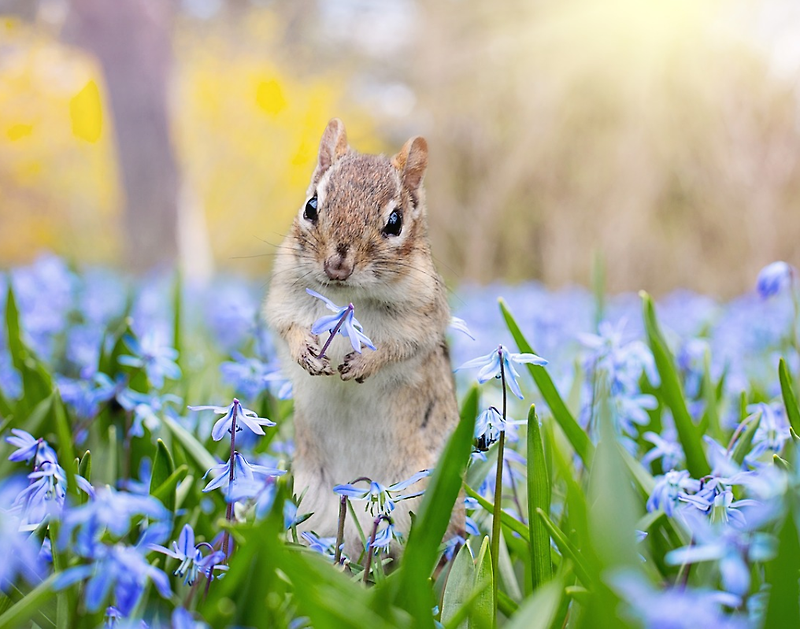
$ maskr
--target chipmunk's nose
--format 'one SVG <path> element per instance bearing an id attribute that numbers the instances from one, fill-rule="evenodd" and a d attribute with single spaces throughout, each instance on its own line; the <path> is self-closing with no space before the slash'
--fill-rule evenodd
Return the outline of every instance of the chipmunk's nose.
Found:
<path id="1" fill-rule="evenodd" d="M 324 269 L 326 274 L 330 279 L 342 281 L 346 280 L 353 272 L 353 266 L 352 262 L 348 261 L 346 256 L 348 249 L 347 245 L 339 245 L 335 254 L 327 258 L 324 263 Z"/>

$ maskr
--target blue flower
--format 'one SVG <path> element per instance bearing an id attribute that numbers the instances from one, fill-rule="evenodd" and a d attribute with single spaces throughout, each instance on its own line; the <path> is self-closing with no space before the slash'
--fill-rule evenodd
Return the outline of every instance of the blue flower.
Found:
<path id="1" fill-rule="evenodd" d="M 744 625 L 736 618 L 723 612 L 723 607 L 736 608 L 741 604 L 741 598 L 731 593 L 681 587 L 662 590 L 655 589 L 638 571 L 627 570 L 614 572 L 608 576 L 609 583 L 620 594 L 627 604 L 622 613 L 636 621 L 636 625 L 656 629 L 693 629 L 697 627 L 713 627 L 721 629 L 743 629 Z"/>
<path id="2" fill-rule="evenodd" d="M 757 290 L 760 296 L 765 299 L 775 295 L 781 292 L 792 284 L 793 280 L 796 275 L 797 271 L 794 267 L 782 261 L 776 261 L 763 268 L 759 273 L 757 280 Z"/>
<path id="3" fill-rule="evenodd" d="M 8 458 L 9 461 L 16 462 L 23 461 L 27 463 L 35 457 L 36 458 L 35 465 L 40 466 L 44 461 L 57 462 L 56 454 L 44 439 L 41 438 L 37 439 L 22 429 L 12 429 L 11 431 L 13 436 L 5 437 L 6 442 L 17 448 Z"/>
<path id="4" fill-rule="evenodd" d="M 74 380 L 63 378 L 58 378 L 58 389 L 63 400 L 75 413 L 79 418 L 87 420 L 96 416 L 99 411 L 99 405 L 114 397 L 120 384 L 111 380 L 106 374 L 96 373 L 90 379 Z"/>
<path id="5" fill-rule="evenodd" d="M 79 553 L 87 557 L 94 556 L 99 541 L 106 531 L 119 539 L 126 535 L 130 529 L 132 519 L 136 516 L 144 516 L 153 520 L 164 521 L 169 519 L 170 513 L 159 501 L 151 496 L 146 496 L 117 491 L 107 486 L 97 490 L 94 497 L 85 504 L 68 510 L 64 515 L 61 533 L 62 544 L 66 544 L 71 539 L 73 531 L 77 530 L 76 547 Z"/>
<path id="6" fill-rule="evenodd" d="M 18 513 L 13 510 L 5 510 L 5 506 L 0 506 L 0 556 L 4 559 L 0 563 L 0 590 L 7 593 L 18 577 L 23 577 L 28 583 L 37 583 L 44 573 L 44 565 L 40 552 L 39 544 L 36 536 L 21 530 L 21 521 Z M 0 505 L 10 505 L 18 493 L 23 482 L 19 476 L 2 482 L 0 486 Z"/>
<path id="7" fill-rule="evenodd" d="M 643 439 L 650 442 L 655 446 L 642 457 L 642 463 L 646 465 L 655 460 L 662 459 L 662 469 L 671 469 L 680 465 L 684 459 L 684 455 L 682 447 L 680 443 L 676 441 L 668 441 L 652 431 L 647 431 L 642 435 Z"/>
<path id="8" fill-rule="evenodd" d="M 175 380 L 180 378 L 181 370 L 175 361 L 178 357 L 177 350 L 161 342 L 154 333 L 147 333 L 139 340 L 129 334 L 124 337 L 125 343 L 133 355 L 122 355 L 117 358 L 120 364 L 144 369 L 152 385 L 157 389 L 163 388 L 164 378 Z"/>
<path id="9" fill-rule="evenodd" d="M 201 621 L 196 621 L 189 611 L 182 607 L 176 607 L 173 612 L 171 618 L 171 623 L 172 629 L 205 629 L 209 626 Z"/>
<path id="10" fill-rule="evenodd" d="M 363 327 L 354 316 L 354 308 L 352 303 L 345 307 L 339 307 L 329 299 L 307 287 L 306 292 L 310 295 L 324 302 L 329 310 L 333 311 L 335 314 L 321 317 L 314 322 L 311 329 L 312 334 L 318 335 L 326 331 L 332 333 L 339 325 L 338 332 L 343 336 L 349 338 L 354 351 L 360 353 L 362 345 L 374 350 L 376 349 L 373 343 L 363 332 Z"/>
<path id="11" fill-rule="evenodd" d="M 234 452 L 234 461 L 233 466 L 234 476 L 231 484 L 230 477 L 231 461 L 217 465 L 207 471 L 203 478 L 211 474 L 216 477 L 201 491 L 208 492 L 218 488 L 226 490 L 230 487 L 231 496 L 243 491 L 239 486 L 251 487 L 257 475 L 263 478 L 284 475 L 286 471 L 255 464 L 251 464 L 238 452 Z"/>
<path id="12" fill-rule="evenodd" d="M 761 417 L 760 422 L 753 437 L 753 449 L 748 453 L 747 462 L 754 461 L 766 451 L 776 454 L 780 453 L 786 440 L 790 437 L 788 421 L 785 416 L 782 404 L 770 404 L 760 403 L 753 407 L 748 407 L 748 411 L 759 413 Z"/>
<path id="13" fill-rule="evenodd" d="M 237 431 L 242 430 L 241 426 L 244 425 L 252 432 L 258 435 L 263 435 L 265 434 L 261 426 L 271 427 L 277 425 L 268 419 L 258 417 L 257 413 L 251 410 L 243 408 L 238 399 L 234 398 L 232 403 L 229 407 L 207 406 L 189 406 L 188 408 L 193 411 L 210 410 L 220 414 L 225 414 L 214 425 L 212 429 L 212 438 L 216 441 L 222 440 L 226 432 L 230 432 L 234 416 L 236 417 L 236 421 Z"/>
<path id="14" fill-rule="evenodd" d="M 393 540 L 401 540 L 402 536 L 395 528 L 394 524 L 390 518 L 382 518 L 385 525 L 377 531 L 373 540 L 368 544 L 373 548 L 379 548 L 385 550 L 390 546 Z"/>
<path id="15" fill-rule="evenodd" d="M 673 550 L 667 553 L 665 557 L 666 562 L 671 565 L 709 561 L 716 561 L 720 572 L 723 588 L 728 592 L 741 596 L 748 592 L 750 585 L 750 568 L 748 562 L 762 562 L 772 558 L 775 553 L 775 542 L 769 535 L 742 531 L 726 526 L 713 526 L 694 511 L 685 511 L 684 519 L 693 535 L 693 545 Z"/>
<path id="16" fill-rule="evenodd" d="M 534 354 L 526 353 L 511 353 L 501 344 L 497 349 L 484 356 L 478 357 L 463 364 L 455 370 L 473 368 L 481 368 L 477 378 L 478 382 L 482 384 L 491 379 L 501 377 L 501 359 L 502 361 L 502 371 L 511 390 L 519 399 L 524 399 L 517 381 L 520 375 L 515 368 L 525 364 L 531 364 L 541 366 L 547 365 L 548 361 Z"/>
<path id="17" fill-rule="evenodd" d="M 241 392 L 247 399 L 254 400 L 267 386 L 266 376 L 270 373 L 270 366 L 257 358 L 247 358 L 238 353 L 234 353 L 234 361 L 225 361 L 219 367 L 224 381 L 232 385 L 236 392 Z"/>
<path id="18" fill-rule="evenodd" d="M 148 544 L 147 548 L 167 555 L 180 561 L 179 565 L 175 570 L 173 574 L 184 577 L 184 583 L 190 585 L 194 583 L 199 573 L 205 574 L 207 578 L 213 579 L 213 570 L 226 570 L 227 566 L 221 564 L 225 557 L 225 553 L 221 550 L 214 550 L 210 544 L 203 542 L 196 545 L 194 531 L 190 525 L 186 523 L 181 532 L 177 542 L 173 541 L 173 549 L 171 550 L 163 546 L 155 544 Z"/>
<path id="19" fill-rule="evenodd" d="M 28 476 L 31 482 L 15 499 L 13 506 L 23 510 L 22 526 L 26 528 L 34 528 L 42 523 L 46 519 L 52 517 L 59 518 L 63 509 L 67 486 L 66 473 L 56 460 L 43 459 Z M 75 479 L 79 488 L 89 495 L 93 495 L 94 491 L 91 485 L 82 477 L 76 474 Z M 47 456 L 51 456 L 55 459 L 55 453 L 50 450 Z"/>
<path id="20" fill-rule="evenodd" d="M 308 543 L 308 547 L 313 551 L 318 553 L 332 560 L 335 556 L 335 547 L 336 537 L 320 537 L 312 532 L 305 531 L 301 533 L 301 537 Z"/>
<path id="21" fill-rule="evenodd" d="M 647 511 L 651 512 L 662 508 L 668 517 L 672 517 L 675 508 L 679 503 L 679 499 L 687 495 L 685 491 L 698 491 L 701 486 L 700 482 L 691 478 L 688 471 L 684 470 L 677 471 L 671 470 L 664 475 L 657 477 L 655 486 L 646 504 Z"/>
<path id="22" fill-rule="evenodd" d="M 474 436 L 478 444 L 477 448 L 481 451 L 487 450 L 490 445 L 498 440 L 501 432 L 506 432 L 506 439 L 513 441 L 518 440 L 516 429 L 517 424 L 527 423 L 527 421 L 522 421 L 504 420 L 502 416 L 495 407 L 490 407 L 478 415 L 475 425 Z"/>
<path id="23" fill-rule="evenodd" d="M 377 506 L 378 513 L 389 514 L 394 508 L 396 502 L 420 496 L 424 490 L 404 495 L 400 493 L 411 485 L 430 475 L 430 470 L 423 470 L 402 481 L 393 484 L 387 487 L 377 482 L 366 479 L 362 479 L 349 484 L 336 485 L 332 490 L 337 494 L 346 496 L 355 500 L 368 500 L 367 507 L 374 516 L 374 510 Z M 367 483 L 367 487 L 359 487 L 354 483 L 363 483 Z"/>
<path id="24" fill-rule="evenodd" d="M 115 605 L 123 616 L 128 616 L 133 611 L 140 599 L 148 581 L 152 581 L 161 596 L 165 598 L 170 596 L 169 580 L 166 574 L 148 563 L 138 548 L 119 543 L 112 546 L 98 545 L 91 564 L 71 567 L 57 575 L 53 584 L 54 589 L 58 590 L 68 587 L 74 583 L 88 579 L 84 592 L 86 607 L 89 612 L 94 612 L 100 609 L 106 601 L 110 592 L 114 589 Z"/>
<path id="25" fill-rule="evenodd" d="M 182 404 L 182 399 L 176 395 L 170 394 L 160 395 L 156 394 L 150 395 L 133 390 L 129 388 L 125 388 L 116 395 L 117 402 L 126 410 L 133 413 L 133 421 L 129 433 L 130 437 L 144 437 L 144 426 L 152 431 L 162 424 L 158 414 L 168 410 L 168 405 L 178 406 Z"/>

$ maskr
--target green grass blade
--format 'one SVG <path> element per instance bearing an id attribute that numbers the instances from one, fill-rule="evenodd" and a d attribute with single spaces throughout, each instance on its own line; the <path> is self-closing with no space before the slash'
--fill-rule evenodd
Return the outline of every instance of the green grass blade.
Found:
<path id="1" fill-rule="evenodd" d="M 83 456 L 80 461 L 79 468 L 79 474 L 84 478 L 91 483 L 92 463 L 92 456 L 90 450 L 86 450 Z"/>
<path id="2" fill-rule="evenodd" d="M 162 419 L 163 423 L 167 426 L 175 438 L 187 452 L 195 462 L 199 471 L 203 474 L 217 463 L 215 459 L 197 439 L 189 432 L 168 415 L 164 415 Z"/>
<path id="3" fill-rule="evenodd" d="M 475 589 L 481 592 L 473 606 L 469 621 L 470 629 L 492 628 L 493 624 L 494 613 L 493 596 L 493 589 L 494 576 L 492 570 L 491 550 L 489 537 L 485 536 L 476 562 Z"/>
<path id="4" fill-rule="evenodd" d="M 798 407 L 798 402 L 792 386 L 792 376 L 784 359 L 782 357 L 779 362 L 779 376 L 783 400 L 786 409 L 787 417 L 791 426 L 796 433 L 800 433 L 800 407 Z"/>
<path id="5" fill-rule="evenodd" d="M 454 561 L 447 579 L 443 595 L 442 611 L 441 618 L 442 623 L 448 623 L 455 617 L 459 609 L 467 603 L 474 589 L 475 575 L 474 560 L 466 543 L 459 551 Z M 465 628 L 466 623 L 457 625 Z"/>
<path id="6" fill-rule="evenodd" d="M 174 512 L 177 505 L 177 485 L 187 477 L 188 473 L 188 467 L 183 463 L 168 477 L 164 480 L 162 484 L 155 488 L 151 485 L 150 492 L 152 496 L 161 501 L 168 510 Z"/>
<path id="7" fill-rule="evenodd" d="M 75 477 L 78 468 L 74 465 L 75 456 L 72 439 L 71 429 L 67 417 L 67 413 L 63 403 L 57 392 L 52 393 L 53 415 L 55 422 L 55 432 L 58 437 L 57 450 L 59 459 L 65 472 L 67 483 L 67 492 L 77 499 L 79 492 Z"/>
<path id="8" fill-rule="evenodd" d="M 594 451 L 594 447 L 585 431 L 578 424 L 561 397 L 548 373 L 543 367 L 528 364 L 527 367 L 548 407 L 570 442 L 572 446 L 587 466 Z M 499 305 L 508 328 L 520 351 L 524 353 L 535 353 L 531 346 L 526 339 L 504 301 L 500 298 Z"/>
<path id="9" fill-rule="evenodd" d="M 644 496 L 649 496 L 655 487 L 655 481 L 653 477 L 645 468 L 638 459 L 634 458 L 628 451 L 621 447 L 619 450 L 620 455 L 636 485 Z"/>
<path id="10" fill-rule="evenodd" d="M 17 305 L 11 281 L 9 279 L 6 302 L 6 326 L 7 330 L 6 339 L 13 366 L 19 373 L 22 381 L 23 395 L 18 404 L 24 414 L 50 395 L 54 388 L 52 378 L 45 367 L 24 343 Z"/>
<path id="11" fill-rule="evenodd" d="M 149 489 L 151 494 L 166 481 L 175 470 L 175 465 L 173 460 L 171 454 L 162 440 L 158 439 L 156 445 L 156 449 L 153 460 L 151 476 Z"/>
<path id="12" fill-rule="evenodd" d="M 461 489 L 473 442 L 474 423 L 478 408 L 478 390 L 475 385 L 468 393 L 462 405 L 460 421 L 450 438 L 427 486 L 415 523 L 410 532 L 397 580 L 398 603 L 411 614 L 419 626 L 433 627 L 432 591 L 428 580 L 436 564 L 440 545 L 449 524 L 452 510 Z"/>
<path id="13" fill-rule="evenodd" d="M 183 279 L 179 263 L 176 269 L 173 287 L 173 347 L 177 350 L 178 354 L 177 362 L 181 367 L 183 362 L 182 343 L 182 315 L 183 293 Z"/>
<path id="14" fill-rule="evenodd" d="M 528 527 L 513 517 L 505 511 L 501 511 L 501 524 L 512 532 L 516 533 L 526 541 L 524 542 L 529 542 L 529 532 Z M 465 492 L 468 496 L 473 498 L 489 513 L 493 513 L 494 509 L 493 503 L 480 496 L 475 490 L 468 486 L 464 487 Z"/>
<path id="15" fill-rule="evenodd" d="M 661 380 L 660 391 L 664 401 L 671 410 L 678 436 L 685 452 L 687 468 L 695 479 L 709 474 L 710 470 L 703 448 L 701 434 L 688 411 L 679 376 L 675 366 L 674 358 L 663 336 L 656 317 L 654 304 L 651 297 L 643 290 L 640 294 L 642 301 L 644 322 L 648 340 Z"/>
<path id="16" fill-rule="evenodd" d="M 563 584 L 559 578 L 545 584 L 535 592 L 533 596 L 527 598 L 510 621 L 505 625 L 505 629 L 548 629 L 556 617 L 564 591 Z"/>
<path id="17" fill-rule="evenodd" d="M 779 535 L 778 550 L 776 557 L 766 565 L 767 575 L 767 581 L 770 585 L 770 590 L 764 627 L 800 627 L 800 587 L 798 583 L 798 566 L 800 566 L 800 543 L 798 539 L 798 531 L 795 518 L 794 509 L 790 506 Z"/>
<path id="18" fill-rule="evenodd" d="M 537 509 L 536 514 L 542 520 L 552 539 L 564 558 L 568 559 L 572 562 L 575 573 L 579 580 L 590 590 L 594 582 L 578 549 L 573 546 L 566 536 L 550 519 L 541 509 Z"/>
<path id="19" fill-rule="evenodd" d="M 761 414 L 758 417 L 752 420 L 742 434 L 738 438 L 731 457 L 737 464 L 742 465 L 745 457 L 750 451 L 752 447 L 752 442 L 755 434 L 761 421 Z"/>
<path id="20" fill-rule="evenodd" d="M 53 574 L 29 592 L 0 616 L 0 629 L 16 629 L 25 625 L 26 622 L 37 614 L 41 608 L 56 595 L 52 588 L 52 584 L 57 574 Z"/>
<path id="21" fill-rule="evenodd" d="M 544 523 L 536 515 L 536 510 L 541 509 L 544 513 L 549 514 L 551 497 L 551 487 L 544 455 L 544 448 L 538 418 L 535 411 L 535 406 L 531 405 L 528 415 L 527 458 L 528 511 L 530 550 L 530 562 L 532 589 L 535 590 L 541 585 L 552 578 L 552 569 L 550 543 L 550 537 Z"/>

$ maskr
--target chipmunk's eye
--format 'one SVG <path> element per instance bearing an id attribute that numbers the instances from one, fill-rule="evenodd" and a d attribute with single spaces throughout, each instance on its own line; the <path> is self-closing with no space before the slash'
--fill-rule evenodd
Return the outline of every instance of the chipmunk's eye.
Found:
<path id="1" fill-rule="evenodd" d="M 312 198 L 307 201 L 303 215 L 305 219 L 313 223 L 317 222 L 318 216 L 317 207 L 318 203 L 316 193 Z"/>
<path id="2" fill-rule="evenodd" d="M 401 233 L 402 227 L 402 214 L 399 210 L 394 210 L 389 217 L 386 225 L 383 230 L 384 236 L 397 236 Z"/>

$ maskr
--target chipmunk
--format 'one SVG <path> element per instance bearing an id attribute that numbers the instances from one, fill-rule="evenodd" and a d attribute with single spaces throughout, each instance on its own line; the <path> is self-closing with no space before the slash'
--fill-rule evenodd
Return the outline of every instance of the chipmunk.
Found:
<path id="1" fill-rule="evenodd" d="M 434 267 L 427 232 L 423 179 L 427 165 L 427 143 L 422 137 L 411 138 L 393 158 L 359 153 L 349 147 L 344 124 L 335 118 L 327 125 L 321 140 L 317 165 L 303 204 L 277 254 L 265 307 L 266 320 L 277 335 L 278 352 L 294 390 L 295 457 L 293 467 L 296 494 L 304 493 L 301 511 L 314 513 L 301 527 L 326 537 L 336 535 L 339 500 L 332 487 L 366 477 L 387 486 L 434 467 L 450 433 L 458 421 L 458 409 L 445 331 L 451 321 L 443 282 Z M 356 316 L 377 349 L 353 352 L 349 341 L 338 334 L 322 358 L 318 357 L 322 340 L 310 332 L 313 322 L 328 312 L 323 303 L 306 292 L 307 287 L 340 304 L 354 303 Z M 392 515 L 396 529 L 406 534 L 410 527 L 409 511 L 418 510 L 421 497 L 397 503 Z M 357 558 L 363 544 L 349 515 L 345 533 L 345 552 Z M 353 503 L 365 536 L 372 532 L 372 517 L 364 512 L 363 503 Z M 464 531 L 463 506 L 455 508 L 449 534 Z M 416 484 L 407 491 L 423 489 Z"/>

